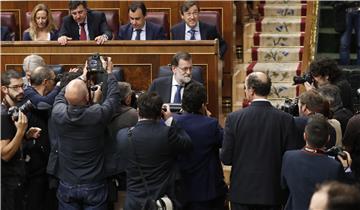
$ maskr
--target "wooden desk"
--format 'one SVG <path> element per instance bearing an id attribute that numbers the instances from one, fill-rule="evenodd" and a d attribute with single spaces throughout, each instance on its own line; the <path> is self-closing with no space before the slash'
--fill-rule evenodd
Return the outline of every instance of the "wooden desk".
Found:
<path id="1" fill-rule="evenodd" d="M 65 46 L 60 46 L 56 41 L 42 42 L 23 41 L 9 42 L 1 42 L 1 70 L 14 69 L 21 70 L 23 59 L 30 54 L 37 54 L 43 57 L 47 64 L 61 64 L 67 69 L 79 65 L 83 65 L 88 57 L 94 53 L 98 52 L 103 55 L 112 57 L 113 64 L 123 66 L 125 80 L 131 83 L 134 90 L 147 90 L 153 79 L 157 77 L 158 71 L 160 66 L 169 64 L 173 55 L 179 51 L 188 51 L 193 57 L 193 65 L 200 65 L 203 69 L 203 75 L 208 97 L 208 107 L 214 117 L 220 117 L 222 112 L 221 107 L 222 91 L 221 87 L 222 75 L 222 71 L 219 67 L 218 44 L 217 40 L 211 41 L 173 41 L 169 40 L 155 41 L 110 41 L 100 46 L 93 42 L 81 41 L 71 42 Z"/>

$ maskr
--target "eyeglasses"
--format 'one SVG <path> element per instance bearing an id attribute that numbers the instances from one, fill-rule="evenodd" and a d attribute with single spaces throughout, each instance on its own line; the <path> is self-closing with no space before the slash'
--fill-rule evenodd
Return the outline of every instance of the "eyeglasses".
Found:
<path id="1" fill-rule="evenodd" d="M 176 67 L 179 69 L 183 72 L 191 72 L 192 71 L 192 67 L 184 67 L 182 68 L 178 66 Z"/>
<path id="2" fill-rule="evenodd" d="M 8 86 L 7 87 L 12 89 L 19 90 L 21 87 L 21 89 L 25 89 L 26 85 L 24 84 L 20 84 L 22 85 Z"/>
<path id="3" fill-rule="evenodd" d="M 184 15 L 189 16 L 198 16 L 199 14 L 199 12 L 191 12 L 193 13 L 189 12 L 185 12 Z"/>

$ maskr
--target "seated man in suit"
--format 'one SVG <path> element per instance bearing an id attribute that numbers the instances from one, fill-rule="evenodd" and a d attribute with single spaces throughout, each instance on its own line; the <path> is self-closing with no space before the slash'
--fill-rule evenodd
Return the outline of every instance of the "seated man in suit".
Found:
<path id="1" fill-rule="evenodd" d="M 58 42 L 62 45 L 66 45 L 69 40 L 95 40 L 97 44 L 102 44 L 106 41 L 112 38 L 112 32 L 107 24 L 105 14 L 101 12 L 99 12 L 88 10 L 86 1 L 70 1 L 69 4 L 70 15 L 64 17 L 62 25 L 58 35 L 59 35 Z"/>
<path id="2" fill-rule="evenodd" d="M 203 22 L 199 21 L 199 13 L 200 9 L 196 1 L 185 1 L 180 9 L 181 17 L 184 20 L 171 28 L 171 36 L 173 40 L 208 40 L 219 39 L 220 45 L 220 57 L 223 58 L 225 53 L 227 49 L 227 45 L 223 38 L 219 34 L 216 28 L 216 26 L 207 24 Z"/>
<path id="3" fill-rule="evenodd" d="M 11 31 L 9 27 L 5 26 L 1 26 L 0 30 L 1 32 L 1 41 L 13 41 L 14 34 Z"/>
<path id="4" fill-rule="evenodd" d="M 127 24 L 120 27 L 119 34 L 119 39 L 122 40 L 162 40 L 166 39 L 165 35 L 165 31 L 163 27 L 157 24 L 155 24 L 145 20 L 145 15 L 146 17 L 147 10 L 143 2 L 132 2 L 129 6 L 128 10 L 128 14 L 130 22 Z"/>
<path id="5" fill-rule="evenodd" d="M 192 65 L 192 58 L 190 54 L 186 52 L 181 52 L 176 53 L 173 57 L 171 63 L 171 68 L 173 72 L 173 76 L 163 77 L 158 78 L 154 80 L 149 88 L 149 92 L 153 91 L 157 92 L 165 103 L 181 103 L 181 101 L 184 89 L 188 84 L 193 83 L 199 83 L 194 80 L 193 81 L 191 77 Z"/>

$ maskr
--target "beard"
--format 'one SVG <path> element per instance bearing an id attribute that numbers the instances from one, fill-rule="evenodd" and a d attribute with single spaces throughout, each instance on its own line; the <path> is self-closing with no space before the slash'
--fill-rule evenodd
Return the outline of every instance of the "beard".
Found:
<path id="1" fill-rule="evenodd" d="M 24 94 L 22 93 L 19 94 L 14 96 L 14 95 L 9 94 L 10 99 L 14 102 L 16 103 L 21 102 L 24 98 Z"/>
<path id="2" fill-rule="evenodd" d="M 191 81 L 191 77 L 190 76 L 186 76 L 183 78 L 183 82 L 186 84 L 190 82 Z"/>

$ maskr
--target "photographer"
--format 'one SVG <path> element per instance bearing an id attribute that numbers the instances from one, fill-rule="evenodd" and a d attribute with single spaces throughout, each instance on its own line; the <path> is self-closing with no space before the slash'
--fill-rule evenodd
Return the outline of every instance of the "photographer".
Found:
<path id="1" fill-rule="evenodd" d="M 178 170 L 176 162 L 177 156 L 190 150 L 192 146 L 191 140 L 184 130 L 179 127 L 173 122 L 170 126 L 166 126 L 158 121 L 162 118 L 165 120 L 169 118 L 171 114 L 168 106 L 166 111 L 162 110 L 163 101 L 157 93 L 153 92 L 147 92 L 140 95 L 138 99 L 138 110 L 139 120 L 135 126 L 130 130 L 126 128 L 120 130 L 117 135 L 118 147 L 119 152 L 126 155 L 127 165 L 126 169 L 127 177 L 127 191 L 124 210 L 131 210 L 150 209 L 144 204 L 149 204 L 151 200 L 157 200 L 166 195 L 170 198 L 176 210 L 179 206 L 176 193 L 176 180 L 178 176 Z"/>
<path id="2" fill-rule="evenodd" d="M 286 151 L 283 157 L 281 177 L 282 188 L 289 190 L 290 195 L 284 210 L 292 209 L 301 210 L 307 210 L 316 185 L 328 180 L 345 180 L 345 170 L 348 171 L 352 161 L 349 153 L 345 151 L 334 154 L 340 162 L 337 161 L 327 155 L 323 149 L 329 140 L 329 128 L 330 126 L 325 117 L 320 114 L 316 114 L 311 116 L 305 128 L 304 137 L 306 145 L 303 149 L 299 150 Z"/>
<path id="3" fill-rule="evenodd" d="M 222 146 L 223 134 L 223 129 L 215 118 L 210 118 L 205 104 L 207 100 L 206 91 L 204 85 L 193 83 L 185 87 L 182 102 L 183 113 L 173 115 L 174 119 L 180 127 L 184 129 L 190 137 L 192 141 L 194 149 L 190 152 L 179 157 L 179 161 L 181 173 L 184 183 L 184 193 L 186 200 L 184 209 L 191 210 L 220 210 L 224 209 L 225 199 L 227 191 L 227 187 L 224 181 L 224 177 L 222 167 L 219 156 L 219 150 Z"/>
<path id="4" fill-rule="evenodd" d="M 331 84 L 335 85 L 340 89 L 340 93 L 343 104 L 344 107 L 352 111 L 355 109 L 353 109 L 352 92 L 351 87 L 349 83 L 346 79 L 341 69 L 337 65 L 336 61 L 331 59 L 322 59 L 320 60 L 316 60 L 311 63 L 309 71 L 314 80 L 313 84 L 310 84 L 307 82 L 304 83 L 306 90 L 317 88 L 327 84 Z"/>
<path id="5" fill-rule="evenodd" d="M 353 113 L 348 109 L 344 107 L 341 99 L 340 92 L 339 88 L 335 85 L 327 84 L 328 85 L 321 86 L 318 90 L 319 93 L 329 102 L 331 114 L 330 118 L 336 119 L 340 122 L 342 134 L 344 134 L 347 124 L 349 120 L 353 115 Z"/>
<path id="6" fill-rule="evenodd" d="M 27 176 L 27 184 L 25 185 L 27 198 L 26 205 L 29 210 L 33 209 L 44 210 L 56 209 L 56 199 L 55 190 L 49 188 L 48 176 L 46 173 L 46 169 L 48 162 L 50 150 L 50 145 L 48 129 L 48 121 L 55 98 L 59 91 L 60 91 L 59 82 L 55 86 L 56 80 L 55 73 L 46 66 L 40 66 L 33 70 L 30 76 L 30 82 L 31 86 L 28 86 L 24 91 L 24 96 L 26 100 L 30 100 L 35 107 L 29 115 L 29 126 L 34 126 L 42 128 L 42 134 L 38 141 L 29 141 L 24 144 L 23 151 L 27 158 L 26 164 Z"/>
<path id="7" fill-rule="evenodd" d="M 107 205 L 108 189 L 104 167 L 104 136 L 106 125 L 110 122 L 119 100 L 119 90 L 115 78 L 111 73 L 111 68 L 104 69 L 104 66 L 97 62 L 97 70 L 93 69 L 95 63 L 89 63 L 88 69 L 88 61 L 83 70 L 83 74 L 77 79 L 73 80 L 64 88 L 60 92 L 56 98 L 52 112 L 50 128 L 54 128 L 55 133 L 52 137 L 57 145 L 53 154 L 53 148 L 50 157 L 55 160 L 53 171 L 60 180 L 57 195 L 59 202 L 59 210 L 76 209 L 106 209 Z M 95 73 L 106 79 L 106 87 L 107 93 L 102 104 L 92 104 L 89 92 L 89 80 Z M 48 168 L 53 168 L 49 165 Z"/>
<path id="8" fill-rule="evenodd" d="M 317 91 L 313 90 L 308 91 L 304 92 L 299 96 L 298 106 L 299 110 L 299 117 L 294 117 L 297 130 L 297 135 L 303 140 L 303 134 L 307 123 L 309 118 L 314 114 L 319 113 L 327 117 L 329 116 L 329 104 Z M 337 133 L 334 127 L 330 127 L 330 140 L 326 143 L 326 148 L 330 148 L 337 143 L 341 143 L 341 134 L 337 135 Z M 299 149 L 305 146 L 305 141 L 299 141 L 297 148 Z M 340 123 L 338 121 L 338 129 L 341 133 Z"/>
<path id="9" fill-rule="evenodd" d="M 22 155 L 21 146 L 24 139 L 35 139 L 39 137 L 41 129 L 37 128 L 30 128 L 27 132 L 27 118 L 22 110 L 27 111 L 27 109 L 19 109 L 15 116 L 8 113 L 8 109 L 11 107 L 13 108 L 23 102 L 24 92 L 24 84 L 22 78 L 19 73 L 14 70 L 7 70 L 1 74 L 1 90 L 4 95 L 1 106 L 1 139 L 0 143 L 1 153 L 1 209 L 11 209 L 20 210 L 24 209 L 24 191 L 23 187 L 25 175 L 25 171 L 24 160 Z"/>

